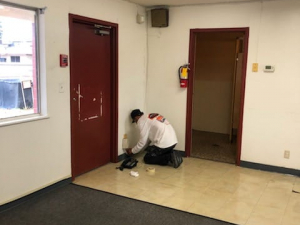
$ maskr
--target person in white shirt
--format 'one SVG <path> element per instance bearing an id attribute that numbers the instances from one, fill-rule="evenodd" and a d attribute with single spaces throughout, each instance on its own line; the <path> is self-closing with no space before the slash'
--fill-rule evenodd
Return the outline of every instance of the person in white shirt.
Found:
<path id="1" fill-rule="evenodd" d="M 144 160 L 146 164 L 151 164 L 166 165 L 171 164 L 174 168 L 178 168 L 183 161 L 181 156 L 180 156 L 173 150 L 177 143 L 177 139 L 176 134 L 172 126 L 167 119 L 157 113 L 151 113 L 146 115 L 138 109 L 136 109 L 131 112 L 132 123 L 137 123 L 137 126 L 140 132 L 140 137 L 138 143 L 132 148 L 126 149 L 126 153 L 129 155 L 135 154 L 139 152 L 144 149 L 148 153 L 144 156 Z"/>

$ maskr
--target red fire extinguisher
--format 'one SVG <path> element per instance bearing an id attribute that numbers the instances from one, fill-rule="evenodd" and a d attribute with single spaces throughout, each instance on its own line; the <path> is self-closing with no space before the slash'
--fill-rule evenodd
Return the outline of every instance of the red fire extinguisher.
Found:
<path id="1" fill-rule="evenodd" d="M 188 82 L 188 76 L 189 64 L 186 64 L 184 65 L 180 67 L 179 66 L 178 75 L 179 73 L 180 87 L 183 88 L 187 88 Z"/>

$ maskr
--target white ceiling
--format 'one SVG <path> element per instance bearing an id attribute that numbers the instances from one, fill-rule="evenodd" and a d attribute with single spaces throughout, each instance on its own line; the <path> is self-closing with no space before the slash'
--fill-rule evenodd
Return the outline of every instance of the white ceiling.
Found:
<path id="1" fill-rule="evenodd" d="M 209 4 L 228 3 L 247 2 L 267 1 L 273 1 L 271 0 L 124 0 L 126 1 L 138 4 L 139 5 L 146 6 L 146 7 L 163 5 L 164 6 L 177 6 L 188 5 L 205 4 Z"/>

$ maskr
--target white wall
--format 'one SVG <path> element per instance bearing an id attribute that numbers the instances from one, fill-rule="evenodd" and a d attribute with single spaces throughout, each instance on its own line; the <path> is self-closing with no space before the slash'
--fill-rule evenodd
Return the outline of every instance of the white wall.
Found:
<path id="1" fill-rule="evenodd" d="M 49 119 L 8 126 L 0 127 L 0 137 L 1 141 L 0 154 L 0 205 L 18 198 L 56 182 L 71 176 L 70 121 L 70 107 L 69 88 L 70 74 L 69 68 L 59 68 L 59 54 L 69 54 L 69 35 L 68 14 L 70 13 L 93 18 L 119 24 L 119 124 L 118 128 L 119 134 L 119 154 L 122 154 L 121 143 L 123 134 L 131 131 L 133 127 L 129 119 L 129 114 L 133 108 L 145 106 L 146 75 L 146 24 L 136 24 L 136 18 L 137 10 L 141 15 L 145 12 L 144 8 L 120 0 L 63 0 L 16 0 L 10 2 L 36 7 L 47 7 L 45 15 L 45 25 L 46 78 L 48 110 Z M 59 93 L 59 83 L 64 83 L 66 87 L 65 93 Z"/>
<path id="2" fill-rule="evenodd" d="M 250 27 L 249 48 L 247 70 L 244 113 L 241 160 L 296 169 L 300 169 L 300 70 L 299 66 L 300 56 L 300 31 L 299 27 L 300 21 L 300 2 L 294 0 L 230 4 L 176 7 L 170 7 L 170 25 L 166 28 L 148 28 L 149 61 L 148 68 L 147 105 L 148 111 L 157 111 L 165 115 L 174 126 L 178 135 L 179 142 L 176 148 L 184 151 L 185 143 L 186 97 L 187 91 L 179 88 L 177 70 L 180 65 L 188 62 L 189 40 L 189 31 L 193 28 L 219 28 Z M 265 64 L 273 64 L 276 68 L 275 73 L 264 73 L 262 69 Z M 259 62 L 259 72 L 255 73 L 251 72 L 252 63 Z M 291 155 L 289 160 L 283 158 L 283 150 L 290 150 Z"/>

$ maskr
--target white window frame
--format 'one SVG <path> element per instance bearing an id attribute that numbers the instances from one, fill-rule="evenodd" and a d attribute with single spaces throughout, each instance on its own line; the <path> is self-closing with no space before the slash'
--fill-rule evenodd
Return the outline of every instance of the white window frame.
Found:
<path id="1" fill-rule="evenodd" d="M 27 122 L 39 120 L 44 119 L 48 119 L 49 117 L 47 114 L 47 107 L 46 84 L 46 71 L 45 48 L 45 20 L 44 15 L 46 8 L 38 8 L 2 1 L 0 0 L 0 4 L 12 7 L 28 10 L 35 11 L 35 40 L 36 50 L 35 48 L 36 54 L 36 74 L 37 84 L 38 106 L 38 113 L 31 114 L 27 115 L 12 117 L 0 119 L 0 127 L 12 125 Z"/>

